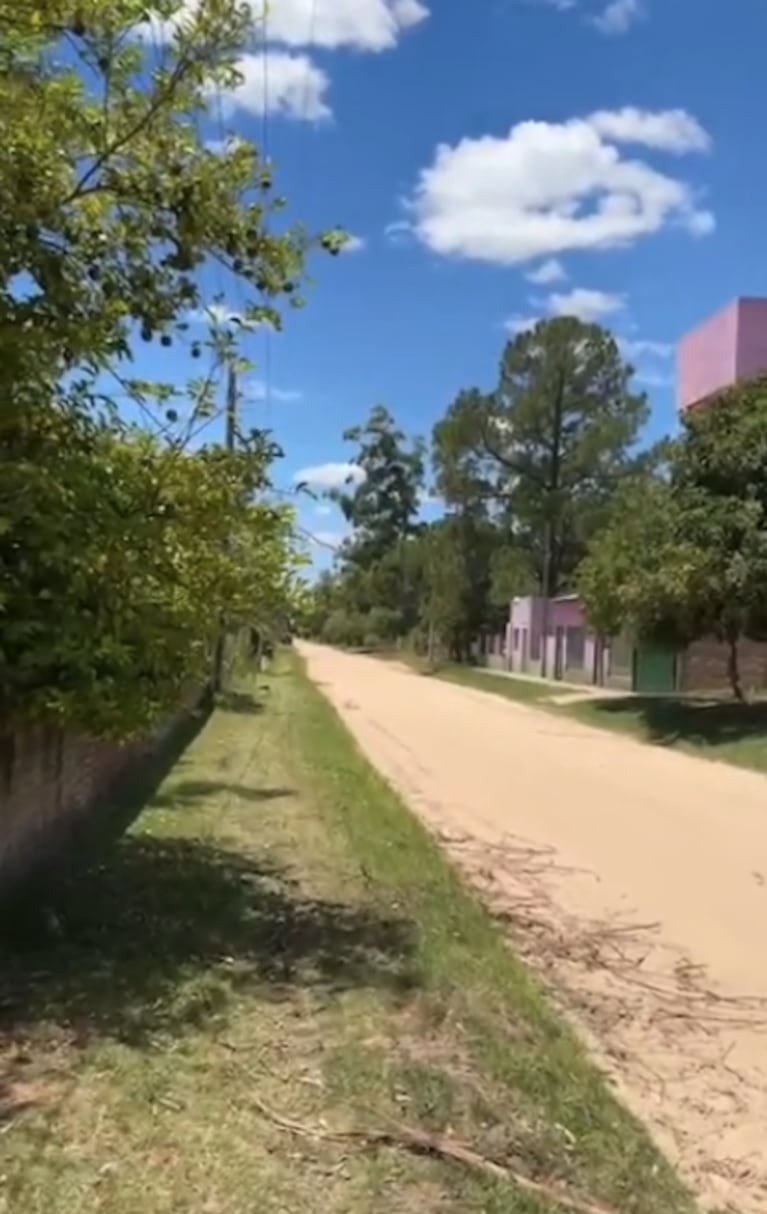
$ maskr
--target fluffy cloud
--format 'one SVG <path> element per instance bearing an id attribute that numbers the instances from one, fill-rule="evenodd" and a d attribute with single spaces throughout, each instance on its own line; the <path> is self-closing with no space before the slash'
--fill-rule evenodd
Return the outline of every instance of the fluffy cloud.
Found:
<path id="1" fill-rule="evenodd" d="M 328 75 L 305 55 L 274 49 L 274 45 L 291 48 L 315 46 L 330 49 L 348 48 L 360 51 L 379 52 L 394 48 L 404 32 L 427 19 L 430 11 L 420 0 L 278 0 L 273 5 L 264 0 L 251 0 L 250 7 L 255 34 L 269 45 L 268 51 L 243 54 L 238 65 L 244 79 L 241 85 L 225 98 L 229 112 L 237 110 L 252 114 L 268 111 L 311 121 L 329 117 L 331 112 L 327 102 Z M 201 0 L 179 0 L 178 11 L 169 19 L 152 16 L 149 21 L 136 27 L 137 36 L 160 43 L 169 43 L 178 31 L 193 27 Z"/>
<path id="2" fill-rule="evenodd" d="M 300 469 L 295 473 L 293 479 L 296 484 L 304 484 L 316 489 L 337 489 L 349 485 L 360 484 L 364 479 L 364 471 L 357 465 L 347 462 L 330 462 Z"/>
<path id="3" fill-rule="evenodd" d="M 281 403 L 292 403 L 301 399 L 302 393 L 297 390 L 268 385 L 263 380 L 251 379 L 245 384 L 245 395 L 248 400 L 255 402 L 269 399 Z"/>
<path id="4" fill-rule="evenodd" d="M 351 234 L 343 246 L 341 252 L 344 254 L 350 254 L 363 251 L 366 247 L 367 242 L 363 237 Z"/>
<path id="5" fill-rule="evenodd" d="M 346 47 L 364 51 L 376 52 L 393 48 L 406 30 L 419 24 L 429 17 L 429 9 L 419 0 L 276 0 L 276 4 L 264 0 L 249 0 L 254 30 L 265 41 L 293 47 L 317 46 L 329 49 Z M 194 23 L 201 0 L 179 0 L 177 11 L 171 18 L 164 19 L 150 14 L 150 22 L 137 26 L 139 36 L 161 42 L 169 42 L 178 30 L 188 28 Z"/>
<path id="6" fill-rule="evenodd" d="M 388 50 L 396 46 L 403 32 L 423 22 L 429 15 L 429 9 L 419 0 L 278 0 L 269 6 L 266 26 L 268 39 L 293 47 L 313 45 L 329 49 L 345 47 L 372 52 Z"/>
<path id="7" fill-rule="evenodd" d="M 567 276 L 565 269 L 557 259 L 548 259 L 526 275 L 529 282 L 538 285 L 548 285 L 566 280 Z"/>
<path id="8" fill-rule="evenodd" d="M 653 358 L 663 360 L 672 358 L 674 353 L 674 346 L 670 343 L 651 340 L 622 337 L 618 339 L 619 348 L 624 357 L 630 361 L 637 362 L 645 358 Z"/>
<path id="9" fill-rule="evenodd" d="M 552 293 L 546 301 L 547 312 L 555 316 L 574 316 L 587 323 L 598 321 L 623 309 L 626 303 L 622 296 L 598 290 L 577 287 L 566 293 Z"/>
<path id="10" fill-rule="evenodd" d="M 607 35 L 620 35 L 628 32 L 644 15 L 644 7 L 643 0 L 611 0 L 604 9 L 593 19 L 593 23 L 598 30 Z"/>
<path id="11" fill-rule="evenodd" d="M 558 123 L 527 121 L 512 127 L 505 137 L 465 138 L 455 145 L 440 144 L 431 165 L 421 171 L 415 190 L 407 204 L 413 231 L 423 244 L 438 254 L 508 265 L 578 249 L 595 249 L 628 245 L 673 223 L 698 236 L 713 229 L 713 215 L 697 207 L 693 190 L 685 181 L 657 170 L 643 160 L 625 158 L 618 145 L 628 139 L 658 148 L 664 123 L 674 127 L 678 142 L 681 110 L 656 114 L 635 110 L 622 110 Z M 695 120 L 688 115 L 688 138 Z M 604 133 L 610 124 L 615 128 L 611 136 Z"/>
<path id="12" fill-rule="evenodd" d="M 521 333 L 533 329 L 541 318 L 539 316 L 520 314 L 515 314 L 507 318 L 503 323 L 503 329 L 512 336 L 516 336 Z"/>
<path id="13" fill-rule="evenodd" d="M 673 344 L 656 340 L 624 336 L 618 336 L 617 341 L 622 357 L 634 366 L 636 380 L 646 388 L 665 388 L 674 384 L 670 364 L 674 354 Z"/>
<path id="14" fill-rule="evenodd" d="M 236 88 L 222 94 L 222 109 L 225 117 L 237 111 L 253 115 L 260 115 L 267 111 L 309 121 L 316 121 L 329 118 L 332 113 L 326 99 L 330 82 L 328 76 L 305 55 L 270 50 L 262 54 L 248 53 L 242 56 L 237 66 L 242 80 Z"/>
<path id="15" fill-rule="evenodd" d="M 633 106 L 614 111 L 599 111 L 592 114 L 587 120 L 590 126 L 602 137 L 616 143 L 631 143 L 678 154 L 710 151 L 712 139 L 696 118 L 681 108 L 655 112 L 642 111 Z"/>
<path id="16" fill-rule="evenodd" d="M 565 293 L 553 292 L 543 299 L 531 299 L 529 303 L 540 308 L 541 312 L 537 315 L 527 314 L 515 314 L 503 321 L 503 327 L 511 336 L 533 329 L 545 313 L 551 316 L 574 316 L 586 323 L 599 322 L 625 308 L 625 300 L 623 296 L 594 289 L 575 287 Z"/>

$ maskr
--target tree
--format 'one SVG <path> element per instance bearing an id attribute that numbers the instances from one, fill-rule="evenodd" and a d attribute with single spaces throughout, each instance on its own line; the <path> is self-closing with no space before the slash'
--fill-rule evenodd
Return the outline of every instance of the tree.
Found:
<path id="1" fill-rule="evenodd" d="M 235 358 L 235 326 L 211 326 L 212 371 L 194 382 L 178 405 L 179 385 L 145 383 L 129 376 L 127 365 L 138 342 L 187 343 L 192 358 L 204 353 L 204 343 L 188 336 L 189 325 L 204 302 L 200 273 L 219 267 L 223 283 L 242 283 L 244 322 L 280 324 L 279 299 L 298 303 L 305 254 L 315 242 L 336 253 L 344 239 L 337 231 L 314 239 L 277 223 L 282 200 L 271 195 L 271 167 L 252 144 L 240 139 L 214 151 L 207 137 L 218 110 L 216 99 L 238 82 L 238 61 L 253 33 L 251 8 L 234 0 L 203 0 L 180 22 L 181 0 L 158 0 L 153 18 L 139 0 L 43 0 L 33 5 L 0 0 L 2 140 L 0 167 L 3 207 L 0 226 L 0 714 L 5 718 L 51 720 L 101 732 L 130 732 L 170 705 L 181 681 L 201 672 L 222 613 L 235 622 L 245 613 L 269 614 L 288 592 L 294 563 L 289 518 L 260 501 L 274 449 L 263 435 L 234 456 L 215 449 L 188 456 L 183 450 L 197 416 L 215 407 L 215 377 L 223 359 Z M 153 418 L 154 439 L 121 426 L 110 398 L 109 375 Z"/>
<path id="2" fill-rule="evenodd" d="M 631 368 L 623 362 L 614 339 L 606 330 L 568 316 L 540 322 L 508 343 L 502 357 L 497 389 L 488 395 L 475 390 L 461 393 L 434 431 L 438 487 L 448 502 L 486 504 L 507 528 L 506 546 L 526 550 L 545 599 L 567 587 L 590 535 L 594 533 L 619 482 L 634 468 L 633 446 L 647 417 L 646 398 L 630 391 Z"/>
<path id="3" fill-rule="evenodd" d="M 682 436 L 668 448 L 669 479 L 633 489 L 616 502 L 612 519 L 581 567 L 579 585 L 592 623 L 602 631 L 613 632 L 627 625 L 637 636 L 664 639 L 680 646 L 709 635 L 727 644 L 729 677 L 734 696 L 743 698 L 738 656 L 740 638 L 767 639 L 767 446 L 764 435 L 767 424 L 767 380 L 734 388 L 683 419 Z"/>
<path id="4" fill-rule="evenodd" d="M 129 355 L 133 335 L 167 344 L 180 337 L 191 313 L 202 304 L 198 271 L 214 264 L 246 284 L 245 318 L 280 323 L 273 302 L 286 292 L 293 298 L 309 239 L 300 231 L 274 228 L 267 219 L 281 208 L 281 199 L 270 199 L 271 168 L 252 144 L 239 139 L 214 152 L 201 135 L 217 93 L 238 82 L 238 60 L 252 32 L 252 11 L 235 0 L 202 0 L 188 19 L 172 21 L 182 7 L 180 0 L 161 0 L 152 18 L 140 0 L 42 0 L 34 5 L 0 2 L 3 60 L 0 94 L 5 130 L 0 157 L 0 185 L 4 202 L 0 225 L 0 329 L 4 349 L 0 367 L 4 416 L 61 391 L 62 373 L 100 370 Z M 341 241 L 329 234 L 324 239 L 334 250 Z"/>
<path id="5" fill-rule="evenodd" d="M 14 524 L 0 535 L 3 580 L 0 589 L 0 703 L 4 720 L 64 724 L 90 732 L 124 736 L 148 725 L 156 716 L 173 708 L 185 686 L 207 679 L 213 646 L 223 619 L 233 631 L 252 621 L 265 622 L 287 606 L 292 578 L 301 560 L 293 545 L 292 514 L 253 498 L 265 486 L 269 448 L 232 454 L 218 447 L 185 454 L 140 431 L 123 433 L 83 416 L 48 412 L 50 429 L 45 437 L 37 418 L 35 458 L 20 458 L 16 469 L 24 489 L 15 505 Z"/>
<path id="6" fill-rule="evenodd" d="M 364 616 L 375 607 L 386 607 L 399 614 L 398 632 L 405 633 L 413 626 L 418 614 L 417 588 L 412 576 L 412 563 L 409 559 L 408 546 L 419 531 L 418 517 L 424 477 L 423 443 L 419 440 L 409 441 L 384 406 L 375 406 L 364 424 L 347 430 L 343 438 L 358 445 L 354 463 L 360 475 L 345 488 L 332 494 L 352 528 L 352 535 L 340 549 L 340 577 L 345 607 Z"/>
<path id="7" fill-rule="evenodd" d="M 409 444 L 386 407 L 374 406 L 365 424 L 346 429 L 343 440 L 357 445 L 354 462 L 362 477 L 350 487 L 332 494 L 355 532 L 345 551 L 348 558 L 354 557 L 360 562 L 377 562 L 414 532 L 419 509 L 424 477 L 423 444 L 419 439 Z"/>

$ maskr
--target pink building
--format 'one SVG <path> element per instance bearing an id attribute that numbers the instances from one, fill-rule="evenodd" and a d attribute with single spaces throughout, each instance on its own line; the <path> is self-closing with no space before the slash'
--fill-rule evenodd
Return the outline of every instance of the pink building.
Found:
<path id="1" fill-rule="evenodd" d="M 677 373 L 678 406 L 683 410 L 698 404 L 737 381 L 751 378 L 767 371 L 767 298 L 737 298 L 682 338 L 678 350 Z"/>
<path id="2" fill-rule="evenodd" d="M 631 689 L 633 650 L 620 637 L 609 641 L 596 635 L 587 623 L 583 606 L 576 594 L 560 596 L 550 600 L 545 639 L 543 635 L 544 621 L 543 599 L 536 597 L 515 598 L 511 603 L 505 650 L 505 668 L 511 671 L 540 675 L 543 669 L 549 678 Z"/>

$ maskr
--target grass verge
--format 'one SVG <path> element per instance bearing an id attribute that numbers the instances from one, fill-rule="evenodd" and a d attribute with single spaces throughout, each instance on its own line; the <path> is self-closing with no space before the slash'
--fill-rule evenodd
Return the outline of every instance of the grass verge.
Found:
<path id="1" fill-rule="evenodd" d="M 322 1207 L 323 1214 L 480 1214 L 555 1214 L 569 1206 L 447 1161 L 287 1134 L 263 1115 L 264 1107 L 320 1129 L 403 1124 L 455 1137 L 491 1160 L 627 1214 L 689 1214 L 693 1203 L 645 1133 L 623 1107 L 422 827 L 362 757 L 331 707 L 296 667 L 281 663 L 273 676 L 249 687 L 218 710 L 123 841 L 69 890 L 61 909 L 64 937 L 6 953 L 0 1007 L 2 1046 L 0 1207 L 6 1214 L 167 1213 L 183 1210 L 212 1214 L 285 1214 Z"/>
<path id="2" fill-rule="evenodd" d="M 448 666 L 435 672 L 435 677 L 518 702 L 530 704 L 577 719 L 588 725 L 626 734 L 644 743 L 672 748 L 693 755 L 767 773 L 767 702 L 761 701 L 746 704 L 698 697 L 591 696 L 569 704 L 554 704 L 551 697 L 568 694 L 572 688 L 495 674 L 469 667 Z"/>

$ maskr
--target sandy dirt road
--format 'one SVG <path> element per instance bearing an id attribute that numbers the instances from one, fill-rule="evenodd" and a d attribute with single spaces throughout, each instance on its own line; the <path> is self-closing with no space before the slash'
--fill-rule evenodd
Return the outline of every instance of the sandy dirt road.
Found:
<path id="1" fill-rule="evenodd" d="M 441 840 L 507 925 L 517 947 L 552 987 L 633 1109 L 650 1125 L 661 1145 L 674 1156 L 706 1204 L 752 1212 L 767 1210 L 767 778 L 649 747 L 483 693 L 418 676 L 391 664 L 304 644 L 310 674 L 338 710 L 365 753 Z"/>

